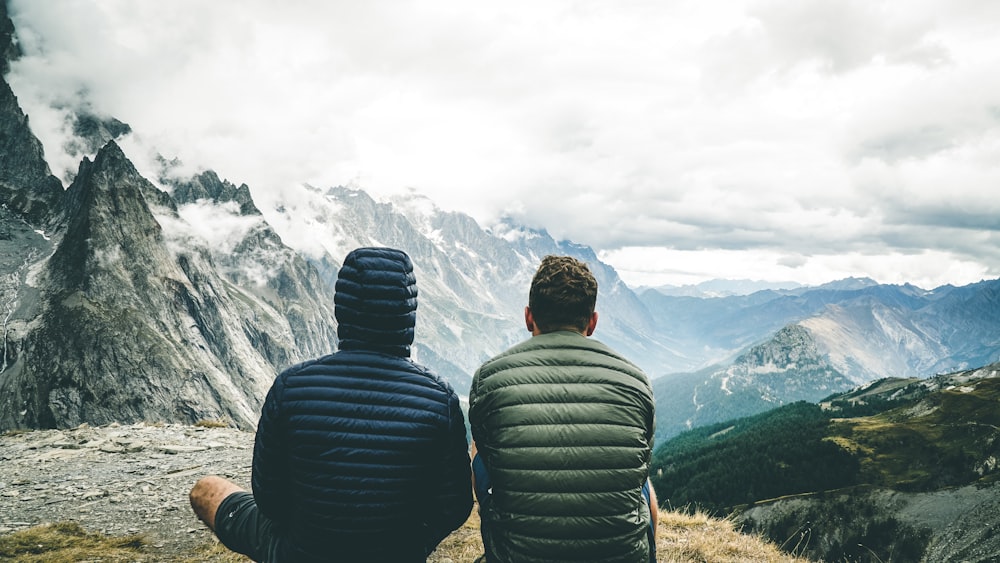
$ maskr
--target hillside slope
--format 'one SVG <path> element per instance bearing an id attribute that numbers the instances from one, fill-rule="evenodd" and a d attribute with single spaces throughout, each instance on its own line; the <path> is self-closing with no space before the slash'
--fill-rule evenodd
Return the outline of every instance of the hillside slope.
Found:
<path id="1" fill-rule="evenodd" d="M 681 435 L 659 446 L 653 460 L 653 480 L 662 501 L 677 505 L 695 504 L 723 513 L 736 512 L 740 523 L 779 542 L 801 534 L 803 552 L 818 558 L 861 557 L 869 550 L 885 560 L 891 552 L 905 560 L 945 561 L 957 557 L 976 557 L 999 548 L 992 531 L 1000 528 L 1000 467 L 1000 363 L 925 379 L 884 379 L 847 393 L 831 396 L 820 405 L 797 403 L 751 417 L 701 428 Z"/>

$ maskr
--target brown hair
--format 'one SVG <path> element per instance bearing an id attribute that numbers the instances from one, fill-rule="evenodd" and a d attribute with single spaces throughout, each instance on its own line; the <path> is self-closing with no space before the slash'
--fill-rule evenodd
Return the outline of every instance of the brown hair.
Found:
<path id="1" fill-rule="evenodd" d="M 585 331 L 595 308 L 598 289 L 597 282 L 586 264 L 572 257 L 548 255 L 543 259 L 532 281 L 529 296 L 529 305 L 535 323 L 540 331 L 544 333 L 561 330 Z"/>

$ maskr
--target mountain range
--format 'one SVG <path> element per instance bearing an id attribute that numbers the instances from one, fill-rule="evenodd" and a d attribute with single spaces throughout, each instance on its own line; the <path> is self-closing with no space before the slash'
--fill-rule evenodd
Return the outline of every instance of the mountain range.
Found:
<path id="1" fill-rule="evenodd" d="M 262 398 L 275 373 L 291 364 L 336 350 L 333 287 L 342 257 L 358 246 L 393 246 L 406 251 L 414 260 L 420 295 L 414 355 L 465 394 L 479 363 L 525 337 L 523 311 L 533 270 L 545 254 L 570 254 L 588 262 L 598 280 L 600 320 L 596 336 L 638 364 L 653 378 L 658 402 L 658 437 L 665 439 L 691 427 L 761 411 L 796 400 L 813 400 L 882 377 L 927 377 L 944 370 L 985 365 L 1000 355 L 1000 280 L 929 290 L 852 278 L 823 286 L 717 291 L 715 296 L 670 295 L 657 289 L 633 290 L 588 246 L 553 239 L 544 229 L 530 228 L 508 217 L 485 227 L 463 213 L 444 211 L 427 199 L 413 194 L 379 202 L 359 188 L 300 185 L 259 207 L 252 194 L 269 187 L 233 183 L 208 170 L 184 176 L 180 163 L 164 157 L 154 178 L 141 175 L 121 147 L 132 128 L 115 118 L 82 111 L 66 126 L 77 138 L 62 148 L 82 160 L 68 187 L 51 173 L 42 147 L 5 78 L 0 88 L 0 429 L 73 426 L 82 423 L 223 420 L 248 429 L 254 425 Z M 17 54 L 14 29 L 0 1 L 0 52 L 5 73 Z"/>
<path id="2" fill-rule="evenodd" d="M 760 291 L 749 295 L 709 299 L 665 296 L 649 290 L 641 295 L 656 318 L 671 321 L 661 326 L 675 342 L 686 343 L 686 349 L 718 353 L 720 360 L 697 371 L 669 374 L 653 381 L 657 402 L 657 437 L 663 440 L 690 428 L 757 413 L 797 400 L 813 401 L 885 377 L 922 377 L 981 366 L 1000 360 L 1000 332 L 1000 280 L 991 280 L 960 287 L 944 286 L 928 291 L 909 285 L 881 285 L 866 279 L 849 279 L 814 288 Z"/>

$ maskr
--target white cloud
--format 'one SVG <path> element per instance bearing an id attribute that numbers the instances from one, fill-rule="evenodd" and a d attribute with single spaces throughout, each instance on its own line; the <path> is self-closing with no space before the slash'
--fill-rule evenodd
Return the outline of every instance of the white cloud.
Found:
<path id="1" fill-rule="evenodd" d="M 218 204 L 204 199 L 197 202 L 178 206 L 178 216 L 187 223 L 184 232 L 195 236 L 206 242 L 210 248 L 220 254 L 231 254 L 236 246 L 245 239 L 252 229 L 261 225 L 262 221 L 259 216 L 244 216 L 240 214 L 239 204 L 234 201 Z"/>
<path id="2" fill-rule="evenodd" d="M 731 0 L 720 2 L 508 2 L 486 5 L 448 0 L 429 2 L 327 2 L 92 0 L 12 0 L 12 12 L 25 55 L 8 76 L 55 170 L 75 170 L 76 161 L 58 153 L 65 135 L 65 114 L 49 107 L 87 101 L 96 112 L 127 121 L 136 133 L 122 145 L 141 171 L 150 172 L 155 151 L 181 160 L 192 170 L 209 167 L 236 184 L 247 183 L 261 207 L 301 197 L 285 191 L 303 182 L 322 187 L 350 183 L 380 197 L 416 189 L 444 209 L 465 211 L 486 225 L 505 212 L 599 250 L 633 282 L 647 270 L 670 275 L 676 261 L 685 277 L 752 277 L 736 270 L 763 268 L 757 278 L 827 281 L 823 276 L 865 275 L 891 282 L 901 275 L 963 283 L 1000 273 L 994 203 L 1000 133 L 999 8 L 989 1 Z M 323 249 L 290 223 L 276 226 L 284 240 Z"/>
<path id="3" fill-rule="evenodd" d="M 809 256 L 757 250 L 713 250 L 689 251 L 627 247 L 599 254 L 600 258 L 615 265 L 621 275 L 635 285 L 647 286 L 696 284 L 707 279 L 747 279 L 773 282 L 796 281 L 809 285 L 817 285 L 833 280 L 862 275 L 883 283 L 901 284 L 910 283 L 925 289 L 931 289 L 960 280 L 962 284 L 998 277 L 998 270 L 989 271 L 977 262 L 938 251 L 927 251 L 911 254 L 890 251 L 883 254 L 866 254 L 858 252 Z"/>

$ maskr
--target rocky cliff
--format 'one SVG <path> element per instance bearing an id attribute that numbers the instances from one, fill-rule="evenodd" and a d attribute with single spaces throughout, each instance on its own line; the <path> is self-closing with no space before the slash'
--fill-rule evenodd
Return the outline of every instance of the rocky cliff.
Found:
<path id="1" fill-rule="evenodd" d="M 17 213 L 28 223 L 39 226 L 49 218 L 61 195 L 62 186 L 58 179 L 52 176 L 43 154 L 42 145 L 30 130 L 28 118 L 21 109 L 14 94 L 5 79 L 0 79 L 0 205 Z M 9 68 L 9 57 L 16 55 L 13 25 L 7 14 L 6 2 L 0 2 L 0 68 L 5 76 Z"/>
<path id="2" fill-rule="evenodd" d="M 824 353 L 820 351 L 816 340 L 810 332 L 801 326 L 793 324 L 781 329 L 766 341 L 752 347 L 728 365 L 719 366 L 690 374 L 669 375 L 656 380 L 653 385 L 657 404 L 657 439 L 664 440 L 689 429 L 762 412 L 796 401 L 815 402 L 833 393 L 848 390 L 855 384 L 835 368 Z"/>
<path id="3" fill-rule="evenodd" d="M 39 263 L 36 277 L 28 282 L 38 290 L 41 314 L 25 324 L 30 325 L 15 358 L 0 383 L 3 394 L 0 422 L 4 427 L 62 427 L 86 422 L 141 421 L 194 421 L 205 418 L 225 418 L 242 427 L 253 427 L 263 396 L 276 369 L 301 359 L 305 347 L 297 345 L 287 318 L 255 294 L 220 276 L 207 249 L 178 244 L 180 220 L 173 208 L 150 205 L 146 199 L 162 199 L 157 189 L 139 175 L 115 143 L 109 143 L 92 162 L 85 160 L 64 199 L 65 230 L 50 258 Z"/>

